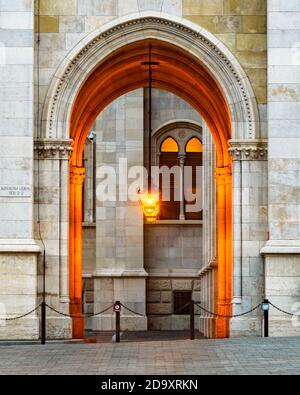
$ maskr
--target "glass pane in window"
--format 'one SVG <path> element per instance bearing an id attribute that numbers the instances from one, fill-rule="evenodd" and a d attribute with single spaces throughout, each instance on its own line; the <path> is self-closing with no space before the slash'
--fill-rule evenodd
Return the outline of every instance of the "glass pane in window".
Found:
<path id="1" fill-rule="evenodd" d="M 163 142 L 161 148 L 161 152 L 179 152 L 179 148 L 177 143 L 173 138 L 169 137 Z"/>
<path id="2" fill-rule="evenodd" d="M 192 138 L 187 144 L 186 148 L 186 152 L 189 153 L 199 153 L 203 152 L 203 147 L 201 141 L 197 138 Z"/>

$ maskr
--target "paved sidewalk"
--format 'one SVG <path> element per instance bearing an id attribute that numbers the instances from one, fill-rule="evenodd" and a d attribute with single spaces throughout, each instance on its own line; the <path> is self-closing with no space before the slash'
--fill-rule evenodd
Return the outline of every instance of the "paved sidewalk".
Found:
<path id="1" fill-rule="evenodd" d="M 258 339 L 248 338 L 235 340 L 199 340 L 191 341 L 187 340 L 109 344 L 88 344 L 33 346 L 14 346 L 8 347 L 0 346 L 0 374 L 39 374 L 54 375 L 58 374 L 93 375 L 120 374 L 132 375 L 141 374 L 155 375 L 216 374 L 241 374 L 245 375 L 254 374 L 300 374 L 300 338 L 272 339 Z"/>

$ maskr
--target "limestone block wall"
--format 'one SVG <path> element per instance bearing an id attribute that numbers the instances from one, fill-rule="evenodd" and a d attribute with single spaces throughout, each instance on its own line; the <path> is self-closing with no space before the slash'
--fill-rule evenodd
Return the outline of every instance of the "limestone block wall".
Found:
<path id="1" fill-rule="evenodd" d="M 147 303 L 148 325 L 148 329 L 161 331 L 166 330 L 190 330 L 190 315 L 172 315 L 174 311 L 174 300 L 173 295 L 174 291 L 191 291 L 193 300 L 200 303 L 200 287 L 201 287 L 199 279 L 192 278 L 175 277 L 149 278 L 147 281 Z M 199 317 L 195 317 L 195 329 L 199 330 Z M 159 315 L 170 314 L 170 316 L 159 316 Z"/>
<path id="2" fill-rule="evenodd" d="M 269 76 L 268 80 L 269 110 L 269 222 L 270 239 L 263 251 L 265 255 L 265 265 L 266 281 L 265 288 L 266 296 L 281 308 L 291 312 L 296 312 L 300 296 L 300 207 L 299 203 L 300 191 L 300 140 L 299 135 L 300 115 L 300 55 L 300 6 L 298 1 L 288 1 L 290 2 L 268 0 L 268 60 Z M 299 330 L 290 318 L 272 309 L 271 314 L 271 335 L 299 335 Z"/>
<path id="3" fill-rule="evenodd" d="M 164 274 L 166 276 L 180 274 L 183 276 L 197 276 L 200 267 L 202 263 L 202 254 L 203 250 L 202 243 L 202 225 L 195 225 L 185 224 L 177 225 L 173 224 L 165 225 L 158 224 L 151 226 L 146 224 L 145 231 L 145 268 L 150 275 Z"/>
<path id="4" fill-rule="evenodd" d="M 144 246 L 145 250 L 145 268 L 149 276 L 147 283 L 147 304 L 148 326 L 149 330 L 189 330 L 189 316 L 174 315 L 173 294 L 176 291 L 192 291 L 192 298 L 196 301 L 200 302 L 200 282 L 198 276 L 199 269 L 202 261 L 202 225 L 146 225 Z M 170 314 L 173 316 L 167 317 L 158 317 L 159 314 Z M 199 326 L 196 322 L 196 327 L 198 330 Z"/>
<path id="5" fill-rule="evenodd" d="M 34 93 L 34 8 L 33 1 L 5 1 L 0 2 L 0 225 L 0 297 L 1 311 L 4 316 L 9 317 L 23 314 L 37 307 L 37 254 L 41 251 L 33 240 L 33 202 L 34 198 L 33 179 L 33 145 L 34 111 L 33 107 Z M 9 322 L 0 326 L 0 339 L 36 339 L 39 335 L 39 328 L 36 313 L 21 322 Z"/>
<path id="6" fill-rule="evenodd" d="M 35 0 L 36 6 L 36 20 L 35 27 L 36 33 L 40 30 L 40 75 L 39 79 L 40 91 L 40 103 L 42 108 L 45 99 L 48 86 L 58 66 L 74 46 L 87 35 L 91 32 L 101 27 L 105 24 L 118 18 L 130 14 L 135 15 L 140 12 L 149 11 L 163 12 L 172 15 L 182 16 L 182 0 L 85 0 Z"/>
<path id="7" fill-rule="evenodd" d="M 211 32 L 219 38 L 233 53 L 237 58 L 247 74 L 252 85 L 258 102 L 261 116 L 261 138 L 267 138 L 267 33 L 267 0 L 215 0 L 211 1 L 201 0 L 183 0 L 183 17 L 190 20 Z"/>
<path id="8" fill-rule="evenodd" d="M 202 124 L 202 118 L 198 112 L 192 107 L 187 103 L 177 96 L 171 93 L 158 89 L 154 89 L 152 97 L 153 97 L 153 105 L 152 103 L 153 111 L 152 118 L 153 132 L 157 131 L 164 125 L 168 123 L 177 121 L 182 120 L 194 121 L 198 123 L 198 124 Z M 145 95 L 147 98 L 147 91 Z"/>

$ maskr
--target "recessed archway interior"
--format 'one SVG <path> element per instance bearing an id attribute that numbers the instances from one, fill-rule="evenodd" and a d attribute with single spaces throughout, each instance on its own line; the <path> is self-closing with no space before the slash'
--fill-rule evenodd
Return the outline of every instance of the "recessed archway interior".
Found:
<path id="1" fill-rule="evenodd" d="M 83 152 L 87 136 L 98 115 L 113 101 L 127 93 L 139 89 L 148 87 L 148 69 L 141 65 L 148 60 L 149 43 L 152 44 L 153 61 L 160 64 L 153 69 L 153 84 L 154 88 L 170 92 L 181 98 L 195 109 L 206 123 L 212 135 L 216 149 L 216 169 L 217 191 L 216 197 L 217 213 L 217 252 L 218 274 L 216 279 L 217 287 L 213 303 L 215 310 L 226 315 L 230 314 L 232 293 L 232 220 L 231 181 L 231 161 L 228 151 L 228 141 L 231 137 L 231 119 L 229 107 L 222 90 L 210 72 L 203 65 L 200 59 L 196 59 L 189 53 L 172 44 L 153 39 L 135 42 L 113 52 L 93 70 L 82 86 L 73 106 L 70 121 L 70 136 L 74 142 L 74 150 L 71 159 L 70 206 L 70 286 L 71 314 L 81 314 L 82 308 L 82 230 L 81 226 L 83 218 L 82 207 L 82 181 L 85 173 L 83 159 Z M 214 324 L 214 337 L 229 337 L 229 324 L 227 319 L 217 319 Z M 76 317 L 73 321 L 73 337 L 82 337 L 83 327 L 83 320 Z"/>

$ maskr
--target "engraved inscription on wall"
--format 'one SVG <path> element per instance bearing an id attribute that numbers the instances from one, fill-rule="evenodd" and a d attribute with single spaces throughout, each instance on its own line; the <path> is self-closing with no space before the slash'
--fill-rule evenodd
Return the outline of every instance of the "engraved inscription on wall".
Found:
<path id="1" fill-rule="evenodd" d="M 0 185 L 0 197 L 31 197 L 31 188 L 30 186 L 22 185 Z"/>

